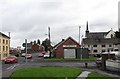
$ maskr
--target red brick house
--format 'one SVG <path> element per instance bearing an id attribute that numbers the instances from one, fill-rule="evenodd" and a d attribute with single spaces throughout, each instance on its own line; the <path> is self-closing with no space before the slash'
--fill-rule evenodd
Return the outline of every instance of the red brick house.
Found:
<path id="1" fill-rule="evenodd" d="M 34 44 L 33 44 L 31 48 L 32 51 L 35 52 L 40 52 L 44 51 L 44 47 L 42 45 Z"/>
<path id="2" fill-rule="evenodd" d="M 79 48 L 80 48 L 80 46 L 72 37 L 68 37 L 65 41 L 64 39 L 56 45 L 54 46 L 55 52 L 55 57 L 58 58 L 76 58 L 76 49 Z"/>

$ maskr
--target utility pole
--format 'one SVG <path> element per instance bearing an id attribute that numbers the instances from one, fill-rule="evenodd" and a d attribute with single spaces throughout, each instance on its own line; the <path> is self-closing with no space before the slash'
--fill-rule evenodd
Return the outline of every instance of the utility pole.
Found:
<path id="1" fill-rule="evenodd" d="M 79 45 L 80 43 L 80 32 L 81 26 L 79 26 Z"/>
<path id="2" fill-rule="evenodd" d="M 9 33 L 9 52 L 7 56 L 9 56 L 10 50 L 10 31 Z"/>
<path id="3" fill-rule="evenodd" d="M 83 57 L 83 44 L 81 42 L 81 61 Z M 81 39 L 82 41 L 83 36 L 82 34 Z"/>
<path id="4" fill-rule="evenodd" d="M 27 39 L 25 39 L 25 42 L 26 46 L 25 47 L 26 49 L 25 60 L 27 64 L 27 56 L 26 58 L 27 52 Z"/>
<path id="5" fill-rule="evenodd" d="M 50 31 L 50 27 L 48 27 L 48 35 L 50 43 L 51 43 L 51 38 Z"/>

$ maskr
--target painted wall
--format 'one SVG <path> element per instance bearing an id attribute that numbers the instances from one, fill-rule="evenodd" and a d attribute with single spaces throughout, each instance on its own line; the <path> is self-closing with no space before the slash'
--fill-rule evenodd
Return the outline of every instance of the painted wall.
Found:
<path id="1" fill-rule="evenodd" d="M 106 38 L 111 38 L 111 34 L 114 38 L 115 37 L 115 33 L 112 29 L 105 37 Z"/>
<path id="2" fill-rule="evenodd" d="M 0 36 L 0 60 L 2 60 L 6 58 L 8 55 L 9 57 L 9 51 L 10 39 L 6 37 Z"/>

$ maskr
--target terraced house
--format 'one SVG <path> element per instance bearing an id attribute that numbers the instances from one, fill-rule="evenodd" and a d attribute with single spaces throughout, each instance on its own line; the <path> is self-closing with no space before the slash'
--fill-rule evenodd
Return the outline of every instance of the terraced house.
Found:
<path id="1" fill-rule="evenodd" d="M 10 41 L 10 37 L 0 32 L 0 60 L 2 60 L 6 58 L 8 55 L 9 57 L 9 53 Z"/>
<path id="2" fill-rule="evenodd" d="M 86 36 L 87 37 L 83 38 L 82 43 L 82 47 L 90 49 L 89 50 L 91 55 L 101 54 L 103 52 L 118 51 L 120 51 L 119 46 L 120 46 L 119 42 L 120 44 L 120 38 L 116 38 L 116 34 L 114 30 L 113 32 L 112 28 L 110 31 L 106 32 L 90 32 L 88 28 L 88 23 L 87 21 L 86 32 Z"/>

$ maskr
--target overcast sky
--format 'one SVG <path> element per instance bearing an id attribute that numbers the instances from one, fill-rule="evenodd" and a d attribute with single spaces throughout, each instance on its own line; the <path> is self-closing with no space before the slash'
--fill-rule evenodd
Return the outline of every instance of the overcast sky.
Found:
<path id="1" fill-rule="evenodd" d="M 48 33 L 48 29 L 46 28 L 50 27 L 51 29 L 51 36 L 52 44 L 55 44 L 59 42 L 62 38 L 66 38 L 70 36 L 74 38 L 77 42 L 79 37 L 78 27 L 81 26 L 81 35 L 84 35 L 85 37 L 86 21 L 88 21 L 89 25 L 89 30 L 92 32 L 101 32 L 105 31 L 106 32 L 110 30 L 111 28 L 115 31 L 119 30 L 118 29 L 118 1 L 120 0 L 0 0 L 0 27 L 1 31 L 7 35 L 8 35 L 8 32 L 11 32 L 11 47 L 14 47 L 21 46 L 25 39 L 28 39 L 28 42 L 33 41 L 39 39 L 42 41 L 49 36 L 46 35 Z"/>

